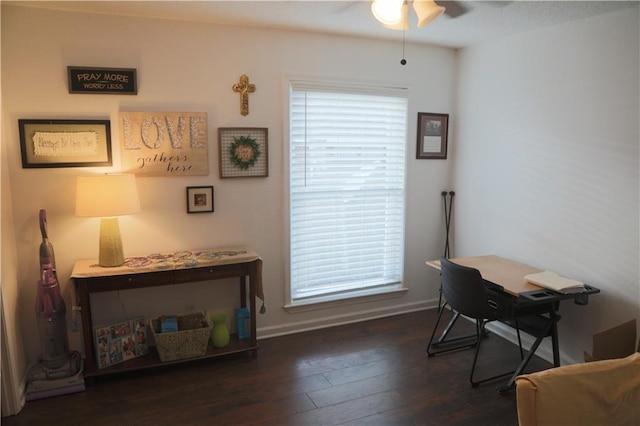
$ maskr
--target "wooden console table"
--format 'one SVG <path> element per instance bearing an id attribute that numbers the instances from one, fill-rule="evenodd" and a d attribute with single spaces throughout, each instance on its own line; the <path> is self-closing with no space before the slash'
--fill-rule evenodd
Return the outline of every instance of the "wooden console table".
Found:
<path id="1" fill-rule="evenodd" d="M 104 268 L 97 265 L 97 260 L 84 260 L 76 262 L 71 275 L 75 286 L 77 303 L 81 314 L 83 343 L 85 358 L 85 378 L 92 378 L 97 376 L 153 367 L 242 352 L 250 352 L 253 357 L 257 356 L 256 317 L 256 297 L 264 300 L 262 284 L 262 261 L 258 255 L 250 249 L 243 247 L 232 248 L 184 251 L 168 254 L 151 254 L 147 256 L 127 258 L 124 266 Z M 161 362 L 155 347 L 150 347 L 147 355 L 101 369 L 97 368 L 90 294 L 95 293 L 124 290 L 222 279 L 239 277 L 240 297 L 240 307 L 250 307 L 250 339 L 238 339 L 236 335 L 232 335 L 229 345 L 224 348 L 214 348 L 210 341 L 205 356 L 167 362 Z M 247 298 L 247 277 L 249 293 Z"/>

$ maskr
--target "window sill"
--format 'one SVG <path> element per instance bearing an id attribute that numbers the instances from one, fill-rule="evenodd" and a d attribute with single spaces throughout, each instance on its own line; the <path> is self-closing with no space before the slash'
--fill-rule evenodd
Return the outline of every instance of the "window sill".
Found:
<path id="1" fill-rule="evenodd" d="M 318 297 L 285 305 L 284 308 L 288 313 L 297 313 L 350 305 L 374 301 L 400 297 L 407 293 L 408 288 L 398 286 L 393 288 L 382 290 L 365 290 L 358 292 L 354 292 L 348 295 L 341 295 L 339 298 L 334 295 L 332 296 Z"/>

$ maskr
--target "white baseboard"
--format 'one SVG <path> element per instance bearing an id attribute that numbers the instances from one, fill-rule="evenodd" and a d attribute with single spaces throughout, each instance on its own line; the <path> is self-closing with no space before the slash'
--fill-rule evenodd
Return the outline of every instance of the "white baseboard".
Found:
<path id="1" fill-rule="evenodd" d="M 11 379 L 10 373 L 3 373 L 2 378 L 2 417 L 7 417 L 19 414 L 26 402 L 27 375 L 26 376 L 26 371 L 19 383 L 15 386 L 15 382 Z"/>
<path id="2" fill-rule="evenodd" d="M 397 305 L 390 307 L 360 311 L 348 314 L 330 316 L 312 320 L 295 322 L 282 325 L 258 328 L 257 333 L 259 339 L 266 339 L 291 334 L 343 325 L 365 321 L 402 314 L 429 309 L 437 307 L 437 299 L 413 303 Z"/>
<path id="3" fill-rule="evenodd" d="M 519 344 L 518 343 L 516 330 L 504 324 L 496 322 L 487 325 L 487 329 L 499 336 L 509 341 L 515 345 Z M 553 351 L 551 338 L 545 338 L 536 351 L 535 355 L 550 363 L 553 363 Z M 521 338 L 524 350 L 528 350 L 532 346 L 536 339 L 525 333 L 521 333 Z M 568 356 L 560 350 L 560 365 L 570 365 L 579 362 Z"/>
<path id="4" fill-rule="evenodd" d="M 281 336 L 365 321 L 429 309 L 436 309 L 438 305 L 438 299 L 433 299 L 425 301 L 357 312 L 350 314 L 337 315 L 313 320 L 295 322 L 283 325 L 258 328 L 257 333 L 259 339 L 266 339 Z M 517 335 L 515 329 L 500 323 L 489 323 L 486 328 L 490 331 L 512 343 L 517 346 Z M 553 364 L 553 351 L 550 339 L 545 339 L 538 348 L 535 355 Z M 533 344 L 535 339 L 523 332 L 521 336 L 523 346 L 527 351 Z M 561 352 L 560 357 L 561 365 L 572 364 L 576 362 Z"/>

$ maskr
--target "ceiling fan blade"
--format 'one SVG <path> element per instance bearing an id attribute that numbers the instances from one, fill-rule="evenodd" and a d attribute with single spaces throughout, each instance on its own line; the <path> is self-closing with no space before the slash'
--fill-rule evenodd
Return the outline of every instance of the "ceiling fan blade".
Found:
<path id="1" fill-rule="evenodd" d="M 441 0 L 434 2 L 437 4 L 446 8 L 444 14 L 452 18 L 458 17 L 468 12 L 469 8 L 463 4 L 464 3 L 460 1 L 448 0 Z"/>
<path id="2" fill-rule="evenodd" d="M 339 1 L 337 2 L 331 2 L 335 4 L 335 6 L 331 12 L 332 13 L 340 14 L 341 13 L 345 12 L 354 7 L 359 5 L 362 1 Z"/>

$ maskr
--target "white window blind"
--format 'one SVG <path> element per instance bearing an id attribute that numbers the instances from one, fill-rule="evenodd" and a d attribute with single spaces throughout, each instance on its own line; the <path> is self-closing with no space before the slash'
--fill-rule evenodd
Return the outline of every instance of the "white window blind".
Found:
<path id="1" fill-rule="evenodd" d="M 292 303 L 320 297 L 336 299 L 367 290 L 374 293 L 376 288 L 384 291 L 401 284 L 403 269 L 407 100 L 404 90 L 327 86 L 316 83 L 292 82 L 290 97 L 290 141 L 289 154 L 290 204 L 290 278 Z"/>

